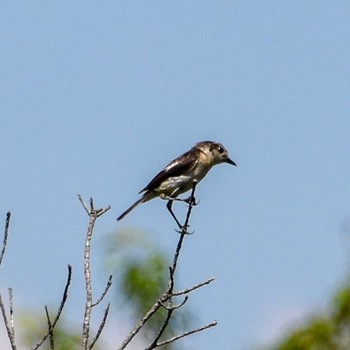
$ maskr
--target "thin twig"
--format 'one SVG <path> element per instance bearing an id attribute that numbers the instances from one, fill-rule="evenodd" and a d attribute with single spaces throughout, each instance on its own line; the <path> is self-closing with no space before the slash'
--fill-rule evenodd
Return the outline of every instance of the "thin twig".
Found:
<path id="1" fill-rule="evenodd" d="M 145 315 L 140 321 L 128 335 L 121 345 L 118 349 L 118 350 L 122 350 L 126 348 L 126 347 L 134 337 L 141 329 L 145 324 L 158 310 L 161 306 L 161 304 L 159 300 L 158 300 Z"/>
<path id="2" fill-rule="evenodd" d="M 52 325 L 49 314 L 48 309 L 48 308 L 45 304 L 45 311 L 48 325 L 48 329 L 50 342 L 50 349 L 53 350 L 54 350 L 54 335 Z"/>
<path id="3" fill-rule="evenodd" d="M 112 277 L 114 276 L 110 275 L 106 286 L 105 289 L 100 297 L 96 302 L 92 304 L 92 307 L 94 307 L 98 305 L 104 298 L 108 292 L 108 291 L 110 288 L 112 284 Z"/>
<path id="4" fill-rule="evenodd" d="M 58 309 L 57 314 L 54 320 L 54 322 L 52 322 L 52 330 L 54 329 L 60 317 L 67 299 L 68 297 L 68 292 L 69 286 L 71 282 L 72 271 L 72 267 L 68 264 L 68 274 L 67 281 L 65 287 L 60 305 Z M 45 341 L 50 335 L 50 329 L 43 337 L 31 350 L 37 350 Z"/>
<path id="5" fill-rule="evenodd" d="M 10 323 L 7 317 L 5 308 L 4 304 L 2 300 L 1 293 L 0 294 L 0 307 L 5 326 L 7 332 L 11 347 L 12 350 L 16 350 L 17 349 L 15 341 L 15 336 L 13 331 L 12 333 L 11 321 Z"/>
<path id="6" fill-rule="evenodd" d="M 7 244 L 8 233 L 9 229 L 11 214 L 10 210 L 6 215 L 6 219 L 4 232 L 4 236 L 3 241 L 2 248 L 0 256 L 0 265 L 1 265 L 5 252 Z"/>
<path id="7" fill-rule="evenodd" d="M 155 348 L 156 346 L 157 348 L 157 343 L 160 338 L 164 332 L 169 322 L 173 312 L 176 309 L 171 309 L 173 310 L 168 310 L 167 314 L 162 326 L 161 327 L 157 335 L 151 345 L 146 348 L 145 350 L 150 350 Z"/>
<path id="8" fill-rule="evenodd" d="M 181 307 L 187 302 L 188 298 L 188 296 L 186 296 L 183 301 L 179 304 L 178 305 L 174 305 L 170 302 L 170 305 L 164 305 L 164 303 L 160 302 L 163 307 L 163 308 L 167 310 L 167 314 L 162 326 L 161 327 L 158 333 L 153 341 L 150 346 L 145 349 L 148 350 L 156 348 L 159 340 L 163 334 L 169 323 L 170 319 L 172 315 L 175 310 Z M 171 302 L 171 297 L 170 295 L 169 299 Z"/>
<path id="9" fill-rule="evenodd" d="M 215 280 L 215 278 L 210 278 L 198 284 L 193 286 L 194 287 L 187 288 L 181 291 L 173 292 L 172 295 L 175 296 L 179 296 L 185 294 L 187 294 L 197 289 L 209 284 Z"/>
<path id="10" fill-rule="evenodd" d="M 91 196 L 90 199 L 90 208 L 89 210 L 84 200 L 80 194 L 78 194 L 78 198 L 87 214 L 90 216 L 91 215 L 98 217 L 102 215 L 106 212 L 111 209 L 111 206 L 109 206 L 105 208 L 95 209 L 94 206 L 93 198 Z"/>
<path id="11" fill-rule="evenodd" d="M 80 201 L 87 214 L 90 215 L 90 213 L 81 195 L 79 193 L 78 195 L 79 201 Z"/>
<path id="12" fill-rule="evenodd" d="M 197 181 L 194 181 L 193 184 L 190 199 L 190 201 L 186 217 L 185 223 L 184 225 L 186 229 L 188 226 L 188 225 L 192 210 L 192 208 L 196 205 L 195 200 L 194 194 L 195 194 L 196 187 L 198 183 Z"/>
<path id="13" fill-rule="evenodd" d="M 195 182 L 194 181 L 192 189 L 188 208 L 186 216 L 186 219 L 182 229 L 180 233 L 180 237 L 175 253 L 173 261 L 172 269 L 171 274 L 172 272 L 172 276 L 174 276 L 176 269 L 179 255 L 185 235 L 189 234 L 188 229 L 189 225 L 188 225 L 194 203 L 194 196 L 197 183 Z"/>
<path id="14" fill-rule="evenodd" d="M 159 343 L 154 347 L 159 347 L 173 342 L 181 338 L 197 333 L 215 326 L 217 325 L 217 321 L 214 321 L 209 324 L 205 326 L 189 331 L 177 336 L 171 338 L 165 341 Z"/>
<path id="15" fill-rule="evenodd" d="M 94 198 L 90 197 L 90 212 L 91 214 L 94 210 L 94 204 L 93 199 Z"/>
<path id="16" fill-rule="evenodd" d="M 170 303 L 169 305 L 165 305 L 165 303 L 161 302 L 160 302 L 163 308 L 169 311 L 172 311 L 181 307 L 188 301 L 188 296 L 186 296 L 182 302 L 178 304 L 174 304 Z"/>
<path id="17" fill-rule="evenodd" d="M 91 343 L 89 347 L 89 350 L 91 350 L 99 338 L 102 332 L 105 325 L 106 321 L 109 311 L 110 307 L 110 303 L 108 303 L 108 305 L 104 313 L 104 315 L 101 323 L 95 337 Z"/>
<path id="18" fill-rule="evenodd" d="M 12 288 L 9 288 L 8 291 L 9 295 L 9 299 L 10 315 L 10 322 L 11 332 L 13 335 L 13 337 L 15 337 L 14 320 L 13 303 L 13 292 Z"/>
<path id="19" fill-rule="evenodd" d="M 13 295 L 12 288 L 8 288 L 9 298 L 9 305 L 10 311 L 9 320 L 6 314 L 5 306 L 2 300 L 1 293 L 0 296 L 0 307 L 5 326 L 8 336 L 12 350 L 16 350 L 17 349 L 15 341 L 14 319 L 13 314 Z M 4 231 L 4 235 L 0 257 L 0 266 L 5 254 L 7 243 L 9 229 L 11 216 L 11 212 L 10 211 L 6 213 L 6 218 Z"/>

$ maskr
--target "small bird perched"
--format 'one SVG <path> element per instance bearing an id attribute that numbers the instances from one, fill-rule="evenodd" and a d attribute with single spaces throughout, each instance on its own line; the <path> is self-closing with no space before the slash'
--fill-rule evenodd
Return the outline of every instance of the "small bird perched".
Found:
<path id="1" fill-rule="evenodd" d="M 236 163 L 230 159 L 227 151 L 223 145 L 219 143 L 210 141 L 197 142 L 194 147 L 174 160 L 155 176 L 146 187 L 142 189 L 139 193 L 143 193 L 142 197 L 138 200 L 129 208 L 117 218 L 117 222 L 122 219 L 138 205 L 148 201 L 157 197 L 168 200 L 167 208 L 175 220 L 179 227 L 181 227 L 171 208 L 174 201 L 178 195 L 186 192 L 192 188 L 194 184 L 202 180 L 213 166 L 222 163 L 228 163 L 236 166 Z"/>

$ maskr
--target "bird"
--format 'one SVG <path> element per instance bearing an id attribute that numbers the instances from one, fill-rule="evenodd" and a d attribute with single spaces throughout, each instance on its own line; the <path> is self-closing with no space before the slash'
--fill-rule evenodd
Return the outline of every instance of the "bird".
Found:
<path id="1" fill-rule="evenodd" d="M 179 200 L 177 196 L 190 190 L 196 184 L 202 180 L 213 166 L 223 163 L 227 163 L 236 166 L 236 163 L 230 159 L 228 152 L 224 146 L 220 143 L 212 141 L 203 141 L 195 144 L 191 149 L 175 159 L 171 162 L 161 171 L 138 193 L 143 195 L 132 205 L 117 218 L 117 222 L 121 220 L 141 203 L 145 203 L 157 197 L 168 200 L 167 208 L 174 219 L 180 228 L 183 228 L 172 211 L 172 205 L 174 200 Z"/>

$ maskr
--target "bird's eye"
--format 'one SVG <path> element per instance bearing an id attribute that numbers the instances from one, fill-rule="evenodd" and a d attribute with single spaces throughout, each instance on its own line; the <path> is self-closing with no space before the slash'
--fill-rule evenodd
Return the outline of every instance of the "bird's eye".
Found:
<path id="1" fill-rule="evenodd" d="M 216 149 L 218 149 L 219 153 L 223 153 L 224 151 L 224 149 L 220 146 Z"/>

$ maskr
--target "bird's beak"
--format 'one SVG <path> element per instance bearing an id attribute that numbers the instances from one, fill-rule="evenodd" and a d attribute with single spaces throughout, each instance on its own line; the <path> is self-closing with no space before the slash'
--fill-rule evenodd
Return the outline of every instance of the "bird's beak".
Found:
<path id="1" fill-rule="evenodd" d="M 235 166 L 237 166 L 236 163 L 229 158 L 226 158 L 225 162 Z"/>

